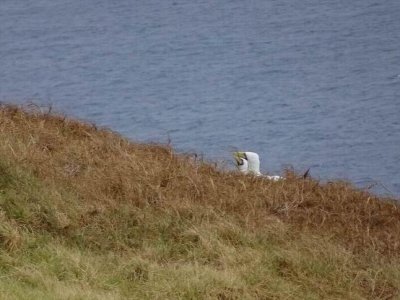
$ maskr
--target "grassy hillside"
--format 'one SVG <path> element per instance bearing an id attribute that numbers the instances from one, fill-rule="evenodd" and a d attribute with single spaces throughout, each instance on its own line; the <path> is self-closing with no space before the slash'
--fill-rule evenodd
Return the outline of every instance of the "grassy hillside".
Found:
<path id="1" fill-rule="evenodd" d="M 170 147 L 134 143 L 108 130 L 34 109 L 0 106 L 0 294 L 6 299 L 400 299 L 400 206 L 389 199 L 381 199 L 357 189 L 345 182 L 322 184 L 312 179 L 303 180 L 288 171 L 286 181 L 274 182 L 232 172 L 223 172 L 193 156 L 176 155 Z"/>

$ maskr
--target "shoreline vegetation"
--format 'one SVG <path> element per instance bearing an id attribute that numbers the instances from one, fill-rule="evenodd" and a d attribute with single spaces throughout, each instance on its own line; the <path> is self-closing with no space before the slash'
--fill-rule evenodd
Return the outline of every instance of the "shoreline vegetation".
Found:
<path id="1" fill-rule="evenodd" d="M 379 197 L 356 188 L 348 182 L 340 181 L 322 184 L 311 178 L 299 179 L 297 174 L 287 170 L 287 180 L 274 182 L 232 171 L 223 171 L 192 156 L 176 154 L 170 146 L 135 143 L 107 129 L 49 112 L 42 112 L 37 108 L 0 105 L 0 293 L 3 299 L 314 299 L 400 299 L 400 205 L 393 199 Z"/>

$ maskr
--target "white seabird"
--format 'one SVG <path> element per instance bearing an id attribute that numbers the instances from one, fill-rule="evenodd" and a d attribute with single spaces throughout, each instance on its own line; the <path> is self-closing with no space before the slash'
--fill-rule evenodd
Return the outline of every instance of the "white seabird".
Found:
<path id="1" fill-rule="evenodd" d="M 282 177 L 277 175 L 271 176 L 267 175 L 263 175 L 260 171 L 260 161 L 259 156 L 257 153 L 253 152 L 234 152 L 233 154 L 237 164 L 239 171 L 245 174 L 252 174 L 256 176 L 261 176 L 264 178 L 275 181 L 281 180 L 285 179 Z"/>

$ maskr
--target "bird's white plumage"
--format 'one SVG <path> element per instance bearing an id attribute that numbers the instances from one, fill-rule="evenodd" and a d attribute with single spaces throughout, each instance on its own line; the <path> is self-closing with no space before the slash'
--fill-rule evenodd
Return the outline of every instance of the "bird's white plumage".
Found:
<path id="1" fill-rule="evenodd" d="M 259 156 L 257 153 L 253 152 L 235 152 L 234 155 L 239 171 L 245 174 L 252 174 L 257 176 L 261 176 L 267 179 L 271 180 L 276 181 L 284 179 L 283 177 L 277 175 L 271 176 L 267 175 L 263 175 L 260 171 L 260 161 Z"/>
<path id="2" fill-rule="evenodd" d="M 247 159 L 248 163 L 248 172 L 258 176 L 261 175 L 262 175 L 260 171 L 260 161 L 259 156 L 257 153 L 253 152 L 244 152 L 245 154 L 245 158 Z"/>

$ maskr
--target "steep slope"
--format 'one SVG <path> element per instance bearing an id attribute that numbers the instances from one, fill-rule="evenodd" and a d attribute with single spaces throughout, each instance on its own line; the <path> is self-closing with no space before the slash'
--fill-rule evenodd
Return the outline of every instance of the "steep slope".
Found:
<path id="1" fill-rule="evenodd" d="M 292 172 L 287 172 L 288 180 L 275 182 L 221 170 L 192 156 L 178 155 L 169 147 L 134 143 L 109 130 L 33 108 L 20 108 L 3 104 L 0 109 L 0 239 L 2 250 L 0 256 L 0 291 L 5 298 L 38 299 L 144 299 L 204 299 L 321 299 L 389 299 L 399 297 L 400 283 L 400 209 L 394 200 L 379 198 L 357 189 L 345 182 L 335 182 L 323 185 L 313 179 L 301 180 Z"/>

